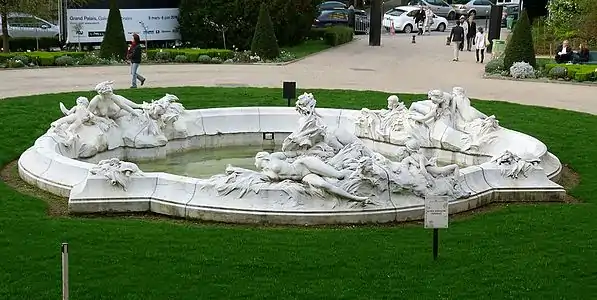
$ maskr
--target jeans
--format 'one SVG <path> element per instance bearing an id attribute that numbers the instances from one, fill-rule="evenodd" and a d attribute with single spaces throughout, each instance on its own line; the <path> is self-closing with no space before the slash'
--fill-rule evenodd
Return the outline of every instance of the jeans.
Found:
<path id="1" fill-rule="evenodd" d="M 458 60 L 459 58 L 459 53 L 461 50 L 461 46 L 462 48 L 463 42 L 461 41 L 455 41 L 453 42 L 454 52 L 454 60 Z"/>
<path id="2" fill-rule="evenodd" d="M 131 63 L 131 70 L 132 78 L 131 87 L 137 87 L 137 80 L 143 82 L 145 81 L 145 77 L 139 74 L 138 73 L 138 69 L 140 65 L 139 63 Z"/>
<path id="3" fill-rule="evenodd" d="M 478 63 L 479 61 L 479 57 L 481 58 L 480 61 L 482 64 L 484 60 L 484 50 L 486 49 L 476 49 L 476 59 Z"/>
<path id="4" fill-rule="evenodd" d="M 471 51 L 471 47 L 474 43 L 474 38 L 472 37 L 468 37 L 466 38 L 467 46 L 467 51 Z"/>

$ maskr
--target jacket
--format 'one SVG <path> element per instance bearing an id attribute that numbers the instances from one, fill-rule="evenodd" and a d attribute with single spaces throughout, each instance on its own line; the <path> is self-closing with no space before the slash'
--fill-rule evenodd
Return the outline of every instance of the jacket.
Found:
<path id="1" fill-rule="evenodd" d="M 474 38 L 476 35 L 477 31 L 476 22 L 472 21 L 473 22 L 470 22 L 467 35 L 467 38 Z"/>
<path id="2" fill-rule="evenodd" d="M 128 57 L 132 64 L 133 63 L 141 63 L 142 55 L 142 51 L 140 43 L 135 45 L 132 45 L 130 49 L 129 50 Z"/>
<path id="3" fill-rule="evenodd" d="M 582 62 L 588 62 L 590 58 L 590 52 L 588 48 L 582 48 L 578 53 L 579 57 L 579 61 Z"/>
<path id="4" fill-rule="evenodd" d="M 459 26 L 456 26 L 452 28 L 450 35 L 450 40 L 453 42 L 463 42 L 465 37 L 465 32 L 463 27 Z"/>
<path id="5" fill-rule="evenodd" d="M 486 49 L 487 38 L 486 37 L 485 33 L 477 32 L 475 38 L 475 49 L 477 49 L 481 50 Z"/>
<path id="6" fill-rule="evenodd" d="M 556 52 L 556 56 L 560 54 L 557 54 L 561 52 L 564 50 L 562 45 L 559 45 L 557 48 Z M 566 47 L 566 54 L 564 55 L 571 55 L 573 51 L 572 51 L 571 47 L 567 46 L 569 47 Z"/>

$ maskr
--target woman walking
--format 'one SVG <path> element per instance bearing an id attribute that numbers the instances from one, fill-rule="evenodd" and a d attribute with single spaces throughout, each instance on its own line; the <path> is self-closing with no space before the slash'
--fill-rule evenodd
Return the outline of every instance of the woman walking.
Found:
<path id="1" fill-rule="evenodd" d="M 468 31 L 466 39 L 467 41 L 467 51 L 471 51 L 472 44 L 473 45 L 475 45 L 475 39 L 477 31 L 477 28 L 476 23 L 474 20 L 474 14 L 471 14 L 468 19 L 469 28 Z"/>
<path id="2" fill-rule="evenodd" d="M 484 52 L 486 47 L 487 39 L 487 38 L 482 27 L 479 27 L 474 39 L 476 56 L 476 62 L 479 63 L 483 63 L 484 59 Z"/>
<path id="3" fill-rule="evenodd" d="M 131 65 L 131 69 L 132 81 L 131 88 L 137 88 L 137 80 L 141 81 L 140 82 L 141 86 L 146 82 L 146 78 L 138 73 L 138 69 L 140 65 L 142 58 L 142 51 L 140 39 L 139 35 L 135 33 L 133 36 L 133 40 L 128 52 L 127 56 L 130 61 Z"/>

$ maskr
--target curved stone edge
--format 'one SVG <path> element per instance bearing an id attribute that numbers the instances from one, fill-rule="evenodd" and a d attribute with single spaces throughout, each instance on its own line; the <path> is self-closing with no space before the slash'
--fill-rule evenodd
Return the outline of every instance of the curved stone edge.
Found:
<path id="1" fill-rule="evenodd" d="M 148 211 L 175 216 L 225 222 L 247 223 L 315 224 L 408 221 L 422 218 L 423 207 L 416 207 L 380 210 L 323 212 L 251 211 L 189 204 L 194 195 L 187 202 L 169 201 L 165 195 L 177 195 L 176 191 L 162 192 L 162 197 L 156 194 L 159 178 L 167 175 L 178 177 L 177 182 L 169 182 L 172 186 L 184 181 L 188 185 L 194 179 L 168 174 L 153 177 L 148 177 L 143 180 L 156 183 L 154 189 L 147 183 L 143 185 L 145 192 L 130 198 L 130 189 L 126 196 L 108 195 L 103 193 L 96 199 L 84 197 L 78 199 L 71 197 L 68 208 L 73 212 Z M 78 186 L 82 193 L 89 183 L 100 181 L 107 185 L 106 179 L 89 177 L 89 169 L 94 165 L 61 156 L 59 144 L 50 136 L 44 135 L 36 140 L 35 144 L 21 155 L 18 164 L 19 174 L 23 180 L 51 193 L 65 197 L 72 196 Z M 204 136 L 215 136 L 256 130 L 258 133 L 275 132 L 291 132 L 298 118 L 293 108 L 283 107 L 254 107 L 250 108 L 223 108 L 189 111 L 201 119 Z M 525 196 L 536 201 L 560 201 L 565 194 L 565 189 L 552 182 L 534 182 L 532 186 L 522 187 L 519 181 L 515 184 L 500 183 L 476 182 L 473 178 L 478 176 L 462 176 L 469 179 L 463 185 L 476 195 L 450 203 L 450 212 L 455 213 L 478 207 L 483 204 L 504 199 L 500 195 L 509 195 L 509 201 L 520 201 L 525 199 L 517 199 L 521 188 L 525 190 Z M 322 115 L 324 122 L 333 127 L 353 124 L 353 118 L 358 111 L 334 109 L 318 109 L 318 113 Z M 547 151 L 542 157 L 541 166 L 545 173 L 543 178 L 548 179 L 558 178 L 562 167 L 559 159 Z M 462 169 L 472 173 L 483 171 L 470 167 Z M 369 141 L 375 145 L 383 142 Z M 200 138 L 203 136 L 194 136 L 188 138 Z M 350 130 L 354 130 L 352 126 L 346 126 Z M 230 120 L 234 117 L 242 119 Z"/>

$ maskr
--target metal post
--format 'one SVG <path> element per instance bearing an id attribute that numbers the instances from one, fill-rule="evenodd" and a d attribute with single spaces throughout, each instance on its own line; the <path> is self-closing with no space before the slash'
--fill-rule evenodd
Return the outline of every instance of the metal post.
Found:
<path id="1" fill-rule="evenodd" d="M 62 257 L 62 281 L 63 285 L 62 287 L 63 291 L 63 295 L 62 299 L 64 300 L 68 300 L 69 298 L 68 277 L 68 243 L 62 243 L 61 247 Z"/>
<path id="2" fill-rule="evenodd" d="M 439 229 L 435 228 L 433 230 L 433 256 L 434 260 L 436 260 L 438 256 L 438 245 L 439 233 Z"/>

